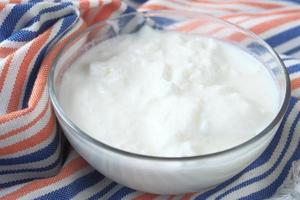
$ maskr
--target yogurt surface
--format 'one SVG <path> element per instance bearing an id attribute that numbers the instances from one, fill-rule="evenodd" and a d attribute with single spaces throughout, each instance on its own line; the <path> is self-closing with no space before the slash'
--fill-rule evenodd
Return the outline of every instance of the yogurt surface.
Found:
<path id="1" fill-rule="evenodd" d="M 277 88 L 271 76 L 262 63 L 245 51 L 226 43 L 217 40 L 189 34 L 154 30 L 148 27 L 143 27 L 139 32 L 110 39 L 103 42 L 94 47 L 81 56 L 64 74 L 59 96 L 62 107 L 70 119 L 80 128 L 95 139 L 114 147 L 127 151 L 147 155 L 156 156 L 177 157 L 201 155 L 221 151 L 235 146 L 244 142 L 253 137 L 261 131 L 272 121 L 279 109 L 278 95 Z"/>

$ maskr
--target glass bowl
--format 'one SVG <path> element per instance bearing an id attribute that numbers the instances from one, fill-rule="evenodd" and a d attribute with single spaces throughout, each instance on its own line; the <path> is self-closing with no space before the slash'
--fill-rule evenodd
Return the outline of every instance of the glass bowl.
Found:
<path id="1" fill-rule="evenodd" d="M 119 183 L 134 189 L 141 191 L 159 194 L 175 194 L 200 191 L 216 185 L 234 176 L 242 170 L 262 153 L 272 139 L 284 115 L 288 105 L 290 96 L 290 82 L 285 66 L 276 53 L 265 42 L 249 31 L 212 16 L 201 14 L 171 11 L 153 11 L 145 12 L 124 14 L 116 18 L 100 22 L 73 37 L 61 50 L 55 60 L 48 78 L 49 93 L 58 120 L 68 140 L 81 156 L 96 169 L 106 176 Z M 129 34 L 133 33 L 146 24 L 162 31 L 174 31 L 185 32 L 213 38 L 230 43 L 248 52 L 261 61 L 270 73 L 278 89 L 280 103 L 277 115 L 269 125 L 261 132 L 247 141 L 232 148 L 219 152 L 203 155 L 188 157 L 156 157 L 127 152 L 108 145 L 94 139 L 79 128 L 68 118 L 60 104 L 58 96 L 62 79 L 66 70 L 86 51 L 105 40 L 123 34 Z"/>

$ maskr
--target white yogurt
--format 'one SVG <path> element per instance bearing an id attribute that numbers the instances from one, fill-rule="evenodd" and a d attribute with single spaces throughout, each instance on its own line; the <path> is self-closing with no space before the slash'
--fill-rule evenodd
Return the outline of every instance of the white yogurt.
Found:
<path id="1" fill-rule="evenodd" d="M 260 61 L 241 49 L 217 40 L 181 33 L 157 31 L 146 27 L 137 33 L 110 39 L 94 47 L 82 56 L 65 72 L 60 92 L 60 101 L 64 110 L 72 121 L 92 137 L 106 144 L 128 151 L 147 155 L 177 157 L 199 155 L 221 151 L 245 142 L 260 132 L 271 122 L 278 110 L 278 92 L 271 76 Z"/>

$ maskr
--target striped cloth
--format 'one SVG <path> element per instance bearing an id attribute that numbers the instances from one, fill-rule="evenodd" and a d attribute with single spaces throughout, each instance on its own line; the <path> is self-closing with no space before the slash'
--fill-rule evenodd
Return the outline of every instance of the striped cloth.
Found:
<path id="1" fill-rule="evenodd" d="M 116 0 L 93 0 L 65 1 L 50 0 L 46 1 L 36 0 L 0 0 L 0 176 L 0 199 L 112 199 L 133 199 L 137 200 L 148 199 L 260 199 L 271 197 L 282 184 L 288 180 L 292 163 L 300 158 L 300 126 L 299 122 L 300 110 L 300 61 L 300 32 L 300 6 L 296 0 L 277 1 L 245 0 L 192 0 L 188 1 L 176 0 L 127 0 L 123 2 Z M 288 110 L 276 135 L 266 150 L 258 158 L 239 174 L 227 181 L 207 191 L 176 196 L 158 196 L 135 191 L 115 183 L 96 171 L 67 144 L 56 122 L 54 114 L 50 105 L 46 84 L 47 74 L 57 52 L 72 35 L 96 22 L 125 13 L 134 12 L 136 8 L 141 11 L 166 9 L 171 10 L 187 10 L 193 12 L 202 12 L 217 16 L 255 32 L 274 48 L 280 55 L 287 67 L 291 78 L 292 92 L 292 97 Z"/>

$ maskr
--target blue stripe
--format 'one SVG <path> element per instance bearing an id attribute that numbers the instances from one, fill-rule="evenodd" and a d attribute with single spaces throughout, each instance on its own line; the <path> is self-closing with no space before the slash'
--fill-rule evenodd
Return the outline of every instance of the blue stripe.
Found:
<path id="1" fill-rule="evenodd" d="M 36 22 L 40 21 L 40 18 L 45 14 L 49 14 L 47 15 L 51 14 L 51 12 L 57 12 L 64 9 L 69 6 L 73 4 L 69 2 L 67 3 L 63 3 L 56 5 L 58 4 L 54 4 L 54 6 L 50 7 L 40 10 L 38 14 L 29 21 L 27 23 L 25 26 L 25 27 L 29 27 L 30 26 Z M 61 18 L 54 18 L 56 19 L 52 19 L 54 20 L 58 20 Z M 62 15 L 61 19 L 63 17 Z M 52 13 L 54 14 L 56 13 Z"/>
<path id="2" fill-rule="evenodd" d="M 13 7 L 11 11 L 5 19 L 1 26 L 0 27 L 0 41 L 2 41 L 9 37 L 12 33 L 13 32 L 16 25 L 20 19 L 28 10 L 34 6 L 34 4 L 26 3 L 28 4 L 18 4 Z"/>
<path id="3" fill-rule="evenodd" d="M 45 1 L 43 0 L 29 0 L 28 2 L 33 3 L 37 3 Z"/>
<path id="4" fill-rule="evenodd" d="M 273 47 L 275 47 L 280 45 L 298 36 L 299 36 L 300 30 L 300 26 L 296 26 L 298 27 L 294 27 L 287 30 L 271 37 L 265 40 L 267 43 Z"/>
<path id="5" fill-rule="evenodd" d="M 288 117 L 298 100 L 295 98 L 291 98 L 291 100 L 287 111 L 286 114 L 283 119 L 273 139 L 269 145 L 263 153 L 252 163 L 241 172 L 236 175 L 230 179 L 226 181 L 212 189 L 197 196 L 196 200 L 206 199 L 210 196 L 226 187 L 228 185 L 234 182 L 235 181 L 245 173 L 264 164 L 265 163 L 269 160 L 272 154 L 277 146 L 282 134 L 283 134 L 283 129 L 284 125 L 286 122 Z"/>
<path id="6" fill-rule="evenodd" d="M 90 200 L 95 200 L 100 199 L 107 193 L 111 190 L 117 185 L 119 185 L 115 182 L 113 182 L 111 183 L 99 192 L 95 194 L 89 198 L 87 199 Z"/>
<path id="7" fill-rule="evenodd" d="M 32 89 L 38 73 L 41 63 L 48 48 L 52 43 L 54 41 L 55 41 L 61 37 L 63 33 L 64 33 L 69 30 L 72 25 L 76 22 L 78 18 L 77 15 L 73 14 L 66 17 L 63 20 L 62 26 L 58 32 L 53 38 L 41 51 L 36 60 L 33 68 L 31 72 L 26 86 L 22 103 L 22 108 L 27 108 L 28 106 L 28 102 L 31 95 Z"/>
<path id="8" fill-rule="evenodd" d="M 123 14 L 127 14 L 132 12 L 136 12 L 137 11 L 133 8 L 129 6 L 128 5 L 126 9 L 123 13 Z"/>
<path id="9" fill-rule="evenodd" d="M 12 158 L 8 158 L 0 159 L 0 166 L 7 165 L 14 165 L 28 163 L 40 161 L 45 159 L 49 157 L 54 154 L 57 149 L 59 144 L 60 144 L 60 138 L 58 132 L 57 132 L 54 139 L 53 140 L 49 145 L 44 148 L 32 153 L 28 154 L 18 157 Z"/>
<path id="10" fill-rule="evenodd" d="M 300 112 L 299 112 L 296 117 L 296 118 L 293 122 L 291 128 L 289 132 L 288 138 L 283 150 L 280 154 L 279 158 L 278 158 L 273 166 L 268 170 L 262 174 L 258 176 L 252 178 L 246 181 L 245 181 L 234 187 L 233 187 L 217 197 L 216 199 L 221 199 L 230 193 L 231 193 L 242 188 L 259 181 L 265 178 L 271 174 L 278 166 L 284 157 L 288 149 L 290 142 L 291 144 L 291 138 L 292 140 L 295 130 L 295 128 L 300 118 Z"/>
<path id="11" fill-rule="evenodd" d="M 11 35 L 8 39 L 8 40 L 13 41 L 22 42 L 26 41 L 30 41 L 34 39 L 34 38 L 38 36 L 54 24 L 57 20 L 58 19 L 50 19 L 52 20 L 45 21 L 40 27 L 37 31 L 23 30 L 21 30 Z"/>
<path id="12" fill-rule="evenodd" d="M 127 195 L 131 193 L 135 192 L 135 190 L 125 187 L 123 187 L 120 189 L 109 198 L 108 200 L 120 200 Z"/>
<path id="13" fill-rule="evenodd" d="M 274 182 L 273 182 L 267 187 L 266 188 L 255 193 L 253 193 L 245 197 L 241 198 L 241 200 L 252 200 L 256 199 L 258 200 L 268 198 L 270 198 L 282 184 L 285 179 L 286 179 L 294 161 L 300 159 L 300 140 L 295 151 L 294 152 L 293 156 L 289 159 L 283 170 Z"/>
<path id="14" fill-rule="evenodd" d="M 298 46 L 294 48 L 285 52 L 284 53 L 288 55 L 291 55 L 297 53 L 299 50 L 300 52 L 300 46 Z"/>
<path id="15" fill-rule="evenodd" d="M 130 1 L 140 4 L 142 4 L 148 1 L 149 0 L 130 0 Z"/>
<path id="16" fill-rule="evenodd" d="M 10 170 L 0 171 L 0 175 L 15 174 L 19 173 L 32 172 L 41 172 L 48 171 L 55 168 L 56 167 L 60 164 L 61 164 L 62 158 L 61 153 L 59 157 L 56 161 L 49 165 L 45 167 L 36 168 L 24 169 L 14 170 Z"/>
<path id="17" fill-rule="evenodd" d="M 171 25 L 176 22 L 177 24 L 179 21 L 164 17 L 150 17 L 150 19 L 154 21 L 156 25 L 164 27 L 165 26 Z"/>
<path id="18" fill-rule="evenodd" d="M 88 174 L 77 179 L 68 185 L 59 189 L 55 190 L 37 198 L 35 199 L 38 200 L 45 200 L 43 199 L 51 200 L 66 199 L 70 199 L 80 192 L 93 185 L 97 183 L 103 179 L 104 177 L 103 175 L 96 171 L 93 171 L 89 173 Z"/>
<path id="19" fill-rule="evenodd" d="M 35 180 L 35 178 L 28 178 L 26 179 L 25 179 L 14 181 L 8 183 L 0 184 L 0 189 L 6 188 L 21 184 L 29 182 Z"/>
<path id="20" fill-rule="evenodd" d="M 289 66 L 287 69 L 289 74 L 292 74 L 300 71 L 300 64 L 294 64 L 296 65 Z"/>

